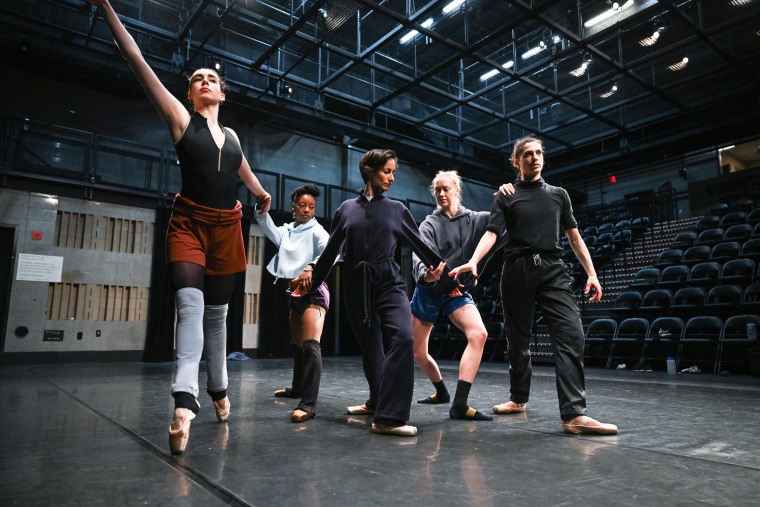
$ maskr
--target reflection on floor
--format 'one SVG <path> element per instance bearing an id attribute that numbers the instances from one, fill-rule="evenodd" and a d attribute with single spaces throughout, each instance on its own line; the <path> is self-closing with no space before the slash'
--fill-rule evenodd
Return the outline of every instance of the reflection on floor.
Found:
<path id="1" fill-rule="evenodd" d="M 370 434 L 370 417 L 345 415 L 345 406 L 365 401 L 368 392 L 358 358 L 326 358 L 317 417 L 303 424 L 289 423 L 289 413 L 297 402 L 272 397 L 273 390 L 289 385 L 291 363 L 286 360 L 259 360 L 229 363 L 232 415 L 228 424 L 217 424 L 210 398 L 201 398 L 202 410 L 193 422 L 187 453 L 177 457 L 169 455 L 167 441 L 172 404 L 168 392 L 174 364 L 119 364 L 0 366 L 0 505 L 7 505 L 480 505 L 654 505 L 677 504 L 748 505 L 757 501 L 760 472 L 760 379 L 747 376 L 680 375 L 587 369 L 587 390 L 590 415 L 620 425 L 618 437 L 581 437 L 562 434 L 552 368 L 535 367 L 529 411 L 518 415 L 496 416 L 493 422 L 450 421 L 447 406 L 413 405 L 411 422 L 420 429 L 413 439 Z M 487 364 L 480 370 L 470 397 L 471 405 L 484 412 L 508 399 L 508 378 L 504 364 Z M 417 370 L 415 399 L 432 394 L 432 387 Z M 444 377 L 453 393 L 457 377 L 457 364 L 442 363 Z"/>

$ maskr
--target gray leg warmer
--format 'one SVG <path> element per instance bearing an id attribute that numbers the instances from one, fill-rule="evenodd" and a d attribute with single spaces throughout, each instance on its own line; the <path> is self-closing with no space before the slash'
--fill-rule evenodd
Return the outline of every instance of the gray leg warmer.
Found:
<path id="1" fill-rule="evenodd" d="M 177 358 L 175 378 L 171 390 L 172 394 L 180 392 L 188 393 L 197 399 L 198 395 L 198 378 L 199 364 L 203 349 L 203 330 L 204 296 L 201 290 L 194 288 L 182 288 L 177 291 L 175 296 L 177 313 L 176 335 L 175 339 L 176 343 Z"/>
<path id="2" fill-rule="evenodd" d="M 228 383 L 226 356 L 226 321 L 228 305 L 206 305 L 203 321 L 204 347 L 208 378 L 207 383 L 207 390 L 211 393 L 218 393 L 226 390 Z"/>

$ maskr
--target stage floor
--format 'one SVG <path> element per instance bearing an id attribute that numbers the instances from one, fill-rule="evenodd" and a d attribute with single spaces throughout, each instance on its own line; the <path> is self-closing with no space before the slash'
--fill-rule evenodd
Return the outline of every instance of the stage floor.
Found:
<path id="1" fill-rule="evenodd" d="M 229 424 L 218 424 L 209 397 L 201 396 L 202 410 L 193 423 L 187 452 L 176 457 L 169 454 L 167 433 L 173 405 L 169 393 L 173 364 L 116 363 L 112 364 L 20 365 L 0 366 L 0 505 L 46 506 L 89 505 L 312 505 L 474 505 L 545 506 L 568 505 L 757 505 L 760 490 L 760 378 L 735 375 L 645 373 L 587 368 L 586 375 L 589 415 L 619 425 L 620 435 L 608 437 L 573 436 L 562 433 L 552 367 L 535 367 L 530 403 L 525 414 L 496 416 L 492 423 L 449 420 L 448 405 L 412 405 L 411 422 L 420 433 L 413 439 L 370 434 L 371 417 L 345 415 L 346 406 L 366 401 L 367 389 L 359 358 L 325 358 L 317 418 L 298 425 L 288 421 L 296 401 L 273 398 L 273 390 L 289 385 L 292 363 L 287 360 L 229 361 L 231 412 Z M 471 392 L 470 405 L 484 412 L 509 398 L 506 365 L 489 363 L 482 366 Z M 417 368 L 414 399 L 433 394 L 433 388 Z M 457 363 L 443 362 L 441 368 L 453 397 L 457 377 Z"/>

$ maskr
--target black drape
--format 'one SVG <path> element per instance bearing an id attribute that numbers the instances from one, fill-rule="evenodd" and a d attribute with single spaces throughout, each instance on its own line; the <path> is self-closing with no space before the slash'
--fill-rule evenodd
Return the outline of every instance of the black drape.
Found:
<path id="1" fill-rule="evenodd" d="M 235 285 L 233 290 L 233 294 L 229 303 L 227 321 L 227 353 L 243 351 L 243 325 L 245 300 L 245 292 L 246 272 L 236 273 Z M 241 222 L 241 229 L 246 252 L 246 259 L 248 254 L 251 218 L 244 216 Z"/>
<path id="2" fill-rule="evenodd" d="M 147 362 L 165 362 L 174 360 L 174 320 L 175 316 L 174 293 L 172 289 L 166 259 L 166 237 L 168 226 L 172 211 L 171 207 L 159 207 L 156 211 L 154 230 L 153 253 L 148 311 L 148 327 L 143 360 Z"/>

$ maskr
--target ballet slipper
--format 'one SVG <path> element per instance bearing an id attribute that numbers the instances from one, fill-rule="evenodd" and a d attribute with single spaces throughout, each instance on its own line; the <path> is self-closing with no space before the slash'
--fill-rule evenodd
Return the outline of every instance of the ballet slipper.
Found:
<path id="1" fill-rule="evenodd" d="M 227 421 L 231 412 L 231 405 L 228 397 L 222 398 L 224 399 L 214 401 L 213 404 L 216 412 L 217 420 L 221 423 Z"/>
<path id="2" fill-rule="evenodd" d="M 191 421 L 195 418 L 195 414 L 191 411 L 187 409 L 187 414 L 181 426 L 177 429 L 172 429 L 173 423 L 169 430 L 169 446 L 172 454 L 182 454 L 186 449 L 189 439 Z"/>

